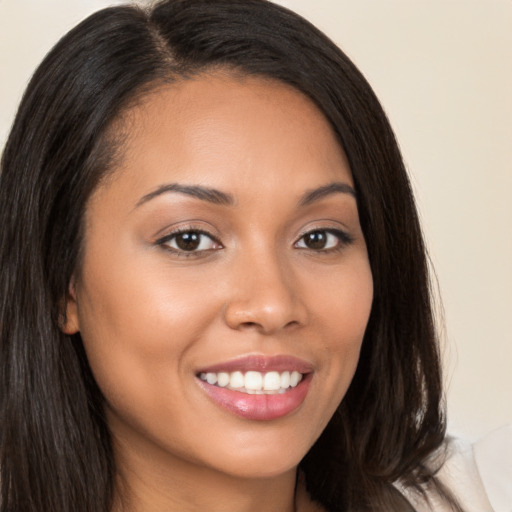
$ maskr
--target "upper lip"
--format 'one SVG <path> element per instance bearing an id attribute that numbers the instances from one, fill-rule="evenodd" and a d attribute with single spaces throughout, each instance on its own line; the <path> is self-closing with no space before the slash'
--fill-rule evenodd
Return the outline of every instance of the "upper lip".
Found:
<path id="1" fill-rule="evenodd" d="M 268 356 L 262 355 L 247 355 L 209 366 L 201 368 L 197 373 L 214 373 L 225 372 L 230 373 L 235 371 L 239 371 L 243 372 L 252 371 L 266 372 L 275 371 L 281 372 L 286 371 L 297 371 L 302 374 L 311 373 L 314 369 L 312 364 L 306 361 L 293 356 L 285 355 Z"/>

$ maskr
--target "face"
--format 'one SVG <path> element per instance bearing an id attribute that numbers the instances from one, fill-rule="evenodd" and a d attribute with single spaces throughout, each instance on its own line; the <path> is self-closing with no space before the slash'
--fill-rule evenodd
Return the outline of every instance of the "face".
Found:
<path id="1" fill-rule="evenodd" d="M 94 192 L 87 205 L 83 263 L 70 287 L 65 332 L 80 330 L 92 371 L 105 398 L 107 419 L 122 459 L 123 450 L 143 459 L 149 456 L 171 467 L 192 467 L 246 477 L 269 477 L 294 468 L 319 436 L 345 394 L 354 373 L 372 302 L 372 279 L 348 163 L 326 119 L 308 99 L 287 85 L 259 79 L 209 75 L 154 91 L 125 116 L 123 124 L 128 134 L 122 158 L 112 176 Z"/>

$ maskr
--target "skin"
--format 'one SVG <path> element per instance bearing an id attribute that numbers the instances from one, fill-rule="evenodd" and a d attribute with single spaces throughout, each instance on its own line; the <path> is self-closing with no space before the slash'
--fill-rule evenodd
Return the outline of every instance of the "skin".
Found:
<path id="1" fill-rule="evenodd" d="M 123 155 L 112 176 L 95 190 L 87 206 L 83 264 L 70 286 L 64 331 L 81 333 L 92 370 L 105 397 L 107 419 L 112 432 L 118 472 L 117 509 L 151 512 L 194 511 L 271 511 L 317 510 L 302 490 L 296 491 L 296 466 L 321 433 L 346 392 L 355 371 L 372 301 L 372 277 L 354 195 L 344 190 L 330 192 L 303 206 L 299 203 L 306 193 L 333 183 L 354 186 L 349 166 L 328 122 L 311 101 L 289 86 L 268 80 L 235 77 L 217 72 L 155 90 L 124 115 L 121 123 L 127 135 Z M 248 420 L 223 409 L 205 393 L 197 376 L 198 369 L 246 355 L 292 355 L 308 362 L 313 369 L 307 397 L 292 413 L 271 421 Z M 147 196 L 168 183 L 209 187 L 230 195 L 233 204 L 216 204 L 176 191 Z M 176 238 L 160 239 L 178 229 L 205 231 L 198 251 L 179 251 Z M 331 233 L 324 248 L 306 246 L 304 232 L 329 230 L 346 232 L 350 241 Z"/>

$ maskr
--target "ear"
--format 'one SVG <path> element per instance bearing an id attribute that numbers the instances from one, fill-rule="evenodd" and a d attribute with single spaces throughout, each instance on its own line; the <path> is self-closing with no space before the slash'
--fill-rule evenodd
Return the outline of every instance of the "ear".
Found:
<path id="1" fill-rule="evenodd" d="M 60 316 L 59 327 L 64 334 L 71 335 L 80 331 L 78 312 L 78 306 L 76 296 L 76 289 L 74 279 L 72 279 L 66 296 L 64 300 L 63 311 Z"/>

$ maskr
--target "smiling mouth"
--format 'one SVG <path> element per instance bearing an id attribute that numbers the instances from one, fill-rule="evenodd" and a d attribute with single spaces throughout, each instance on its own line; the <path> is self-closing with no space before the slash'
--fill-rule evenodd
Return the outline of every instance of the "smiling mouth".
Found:
<path id="1" fill-rule="evenodd" d="M 222 409 L 246 420 L 269 421 L 285 417 L 300 408 L 306 397 L 312 381 L 315 368 L 312 363 L 292 356 L 284 355 L 269 356 L 253 354 L 218 363 L 208 367 L 199 368 L 195 375 L 201 388 L 211 400 Z"/>
<path id="2" fill-rule="evenodd" d="M 303 378 L 303 374 L 295 370 L 279 372 L 275 371 L 264 372 L 254 371 L 248 371 L 244 373 L 240 371 L 229 372 L 201 372 L 198 376 L 201 380 L 209 384 L 217 387 L 248 394 L 271 395 L 285 393 L 290 390 L 297 387 Z"/>

